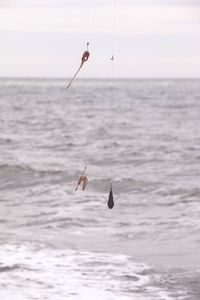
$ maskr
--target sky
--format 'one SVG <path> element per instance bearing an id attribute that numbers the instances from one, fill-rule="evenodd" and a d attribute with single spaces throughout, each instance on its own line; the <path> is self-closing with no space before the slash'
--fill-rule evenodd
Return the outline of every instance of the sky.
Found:
<path id="1" fill-rule="evenodd" d="M 81 70 L 80 78 L 102 78 L 111 76 L 112 63 L 110 59 L 113 54 L 115 58 L 114 67 L 114 76 L 120 78 L 139 78 L 200 77 L 200 0 L 0 0 L 0 35 L 1 39 L 0 54 L 0 77 L 71 77 L 79 67 L 82 54 L 86 47 L 86 43 L 89 42 L 90 57 Z"/>

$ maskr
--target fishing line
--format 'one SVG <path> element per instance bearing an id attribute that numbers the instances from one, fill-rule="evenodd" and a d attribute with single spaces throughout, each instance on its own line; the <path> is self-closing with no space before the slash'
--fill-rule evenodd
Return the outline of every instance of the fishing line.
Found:
<path id="1" fill-rule="evenodd" d="M 111 110 L 110 115 L 110 119 L 111 123 L 110 126 L 110 130 L 113 130 L 114 119 L 113 116 L 113 111 L 112 106 L 113 108 L 115 97 L 115 45 L 116 27 L 116 7 L 117 3 L 116 0 L 113 0 L 112 9 L 112 28 L 111 35 L 112 33 L 111 54 L 111 59 L 110 57 L 111 65 L 111 95 L 110 108 Z M 113 177 L 113 157 L 111 157 L 110 176 L 111 178 L 110 181 L 112 185 Z M 111 134 L 111 156 L 114 152 L 114 141 L 113 134 Z"/>
<path id="2" fill-rule="evenodd" d="M 82 68 L 84 64 L 88 59 L 90 55 L 89 49 L 90 43 L 92 39 L 95 32 L 95 28 L 94 23 L 96 22 L 96 18 L 94 17 L 98 14 L 97 13 L 96 5 L 93 3 L 90 7 L 89 11 L 85 5 L 85 7 L 87 10 L 85 24 L 87 24 L 87 26 L 85 28 L 85 32 L 84 37 L 87 48 L 83 54 L 81 59 L 81 63 L 77 71 L 68 84 L 66 88 L 67 89 L 69 88 L 73 81 L 76 77 Z M 80 176 L 77 185 L 76 190 L 77 190 L 79 185 L 83 182 L 83 187 L 87 185 L 87 181 L 85 181 L 85 177 L 87 180 L 87 171 L 89 163 L 87 155 L 87 151 L 86 150 L 85 157 L 86 158 L 79 159 L 79 161 L 84 169 L 82 175 L 80 172 Z M 84 187 L 83 191 L 85 189 Z"/>
<path id="3" fill-rule="evenodd" d="M 117 5 L 117 0 L 113 0 L 113 15 L 112 22 L 113 20 L 112 29 L 112 52 L 114 58 L 115 50 L 115 45 L 116 29 L 116 21 Z"/>
<path id="4" fill-rule="evenodd" d="M 96 34 L 97 17 L 99 9 L 98 5 L 97 5 L 94 0 L 90 5 L 88 16 L 88 21 L 86 30 L 87 46 L 89 46 L 93 51 L 94 45 L 94 37 Z M 84 167 L 84 173 L 82 174 L 86 175 L 90 173 L 90 169 L 89 166 L 90 162 L 87 153 L 88 152 L 86 149 L 86 156 L 84 160 L 82 165 L 86 167 Z M 93 53 L 91 53 L 91 56 L 93 56 Z M 87 49 L 88 51 L 88 48 Z"/>

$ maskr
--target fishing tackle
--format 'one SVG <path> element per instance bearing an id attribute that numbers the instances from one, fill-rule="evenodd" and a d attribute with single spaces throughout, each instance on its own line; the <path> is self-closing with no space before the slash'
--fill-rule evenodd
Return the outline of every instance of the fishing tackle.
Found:
<path id="1" fill-rule="evenodd" d="M 85 168 L 82 175 L 79 177 L 76 188 L 74 189 L 77 191 L 80 184 L 82 183 L 82 191 L 84 191 L 87 185 L 88 181 L 88 179 L 86 175 L 85 176 L 85 172 L 87 168 L 85 166 Z"/>
<path id="2" fill-rule="evenodd" d="M 114 206 L 114 201 L 112 189 L 112 181 L 110 184 L 110 189 L 108 199 L 106 199 L 103 195 L 103 197 L 106 201 L 109 209 L 112 209 Z"/>
<path id="3" fill-rule="evenodd" d="M 112 183 L 110 183 L 110 189 L 109 196 L 107 204 L 110 210 L 111 209 L 114 207 L 114 202 L 112 188 Z"/>
<path id="4" fill-rule="evenodd" d="M 88 49 L 89 43 L 88 41 L 87 43 L 87 50 L 85 51 L 84 52 L 81 59 L 81 63 L 80 66 L 75 74 L 71 80 L 66 88 L 67 89 L 68 89 L 77 75 L 84 64 L 88 59 L 90 55 L 90 53 Z"/>
<path id="5" fill-rule="evenodd" d="M 120 196 L 118 196 L 115 200 L 114 202 L 114 198 L 112 188 L 112 181 L 110 184 L 110 189 L 108 199 L 103 196 L 102 197 L 106 200 L 108 208 L 111 209 L 114 207 L 115 203 L 118 199 Z"/>

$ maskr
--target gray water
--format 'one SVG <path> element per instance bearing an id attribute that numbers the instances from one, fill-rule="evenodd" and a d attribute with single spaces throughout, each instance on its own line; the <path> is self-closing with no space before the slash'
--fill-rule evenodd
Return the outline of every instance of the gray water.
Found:
<path id="1" fill-rule="evenodd" d="M 117 80 L 113 82 L 106 80 L 76 80 L 67 92 L 64 88 L 68 82 L 63 80 L 25 79 L 0 79 L 0 86 L 0 249 L 0 299 L 11 300 L 14 294 L 16 300 L 42 299 L 55 300 L 69 299 L 124 300 L 170 300 L 177 299 L 200 300 L 200 260 L 199 256 L 200 240 L 200 208 L 199 204 L 200 192 L 200 80 Z M 87 165 L 88 186 L 85 191 L 75 191 L 76 181 Z M 110 183 L 112 181 L 114 196 L 117 200 L 112 211 L 108 208 L 105 198 L 108 197 Z"/>

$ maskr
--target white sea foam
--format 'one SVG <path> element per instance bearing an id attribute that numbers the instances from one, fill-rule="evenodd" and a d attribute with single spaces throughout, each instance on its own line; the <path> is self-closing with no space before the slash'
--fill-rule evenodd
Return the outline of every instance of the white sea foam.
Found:
<path id="1" fill-rule="evenodd" d="M 12 300 L 15 294 L 15 299 L 19 300 L 38 299 L 47 299 L 51 300 L 72 299 L 86 300 L 90 299 L 105 300 L 112 300 L 116 299 L 125 300 L 133 299 L 140 300 L 149 300 L 164 299 L 169 300 L 174 299 L 167 296 L 167 292 L 161 290 L 157 287 L 149 287 L 152 281 L 151 268 L 144 264 L 140 263 L 135 263 L 128 257 L 124 255 L 113 255 L 102 253 L 83 252 L 72 250 L 57 250 L 28 244 L 22 245 L 5 245 L 0 247 L 0 255 L 1 259 L 0 268 L 0 298 L 6 300 Z"/>

